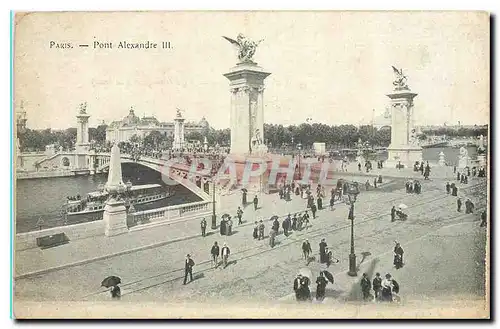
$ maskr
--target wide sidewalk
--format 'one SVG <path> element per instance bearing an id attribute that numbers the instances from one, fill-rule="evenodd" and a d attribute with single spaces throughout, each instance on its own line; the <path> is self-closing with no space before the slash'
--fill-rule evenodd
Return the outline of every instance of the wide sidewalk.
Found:
<path id="1" fill-rule="evenodd" d="M 360 284 L 362 274 L 366 273 L 371 280 L 375 277 L 375 273 L 380 272 L 382 279 L 388 272 L 400 285 L 399 296 L 401 304 L 409 304 L 435 302 L 441 300 L 471 302 L 484 301 L 484 308 L 478 311 L 478 315 L 485 316 L 487 307 L 484 297 L 488 288 L 487 279 L 484 273 L 488 273 L 485 260 L 486 255 L 487 229 L 479 226 L 478 220 L 472 220 L 471 216 L 463 215 L 467 219 L 463 222 L 451 224 L 410 241 L 401 241 L 404 251 L 404 267 L 398 270 L 394 268 L 392 250 L 376 255 L 370 255 L 370 261 L 358 265 L 358 276 L 352 277 L 347 275 L 347 267 L 334 274 L 334 284 L 328 284 L 325 298 L 322 304 L 335 304 L 363 300 Z M 295 295 L 292 293 L 279 299 L 283 302 L 295 302 Z M 316 284 L 314 276 L 311 286 L 311 294 L 313 298 L 313 303 L 318 303 L 315 299 Z M 371 299 L 365 303 L 375 303 Z"/>
<path id="2" fill-rule="evenodd" d="M 157 247 L 180 241 L 192 239 L 201 236 L 200 223 L 201 217 L 184 221 L 167 224 L 144 229 L 113 237 L 99 236 L 72 241 L 67 244 L 43 250 L 38 248 L 16 251 L 14 261 L 16 278 L 40 274 L 54 270 L 82 264 L 107 258 Z M 254 221 L 262 219 L 269 219 L 272 215 L 285 216 L 289 213 L 304 211 L 306 207 L 306 201 L 293 195 L 291 203 L 280 200 L 277 194 L 258 194 L 259 200 L 259 208 L 256 212 L 251 204 L 244 209 L 243 220 L 243 226 L 253 225 Z M 235 216 L 237 207 L 241 205 L 241 191 L 237 191 L 220 197 L 220 207 L 217 212 L 219 225 L 221 215 L 225 213 Z M 211 216 L 205 216 L 208 224 L 207 233 L 211 231 Z M 253 200 L 253 194 L 249 193 L 247 201 Z M 235 227 L 237 219 L 233 218 Z M 409 170 L 405 170 L 407 174 L 411 174 Z M 383 183 L 390 183 L 390 179 Z"/>
<path id="3" fill-rule="evenodd" d="M 66 244 L 46 249 L 34 248 L 15 252 L 15 277 L 25 277 L 71 266 L 83 264 L 92 261 L 100 260 L 119 255 L 157 247 L 179 241 L 195 238 L 201 235 L 200 221 L 201 217 L 180 222 L 176 222 L 147 228 L 112 237 L 98 236 L 72 241 Z M 254 221 L 262 219 L 269 219 L 272 215 L 285 216 L 289 213 L 304 211 L 306 207 L 306 200 L 299 200 L 295 195 L 290 203 L 279 199 L 278 194 L 258 194 L 259 204 L 257 211 L 254 210 L 253 204 L 249 204 L 244 208 L 243 221 L 243 226 L 253 225 Z M 241 192 L 237 191 L 231 194 L 220 197 L 220 207 L 217 212 L 217 223 L 219 227 L 221 215 L 227 213 L 234 217 L 238 206 L 241 206 Z M 211 216 L 204 216 L 207 221 L 207 233 L 211 232 Z M 252 201 L 253 195 L 249 193 L 248 202 Z M 233 223 L 237 227 L 237 217 L 233 219 Z"/>

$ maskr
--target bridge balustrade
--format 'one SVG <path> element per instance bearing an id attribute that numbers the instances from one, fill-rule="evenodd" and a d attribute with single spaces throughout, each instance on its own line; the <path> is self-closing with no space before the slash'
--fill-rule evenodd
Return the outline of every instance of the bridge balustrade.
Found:
<path id="1" fill-rule="evenodd" d="M 181 218 L 185 218 L 197 213 L 205 212 L 211 210 L 209 209 L 210 201 L 199 201 L 181 205 L 169 206 L 163 208 L 141 211 L 130 214 L 132 226 L 154 222 L 165 221 L 170 221 L 177 220 Z"/>

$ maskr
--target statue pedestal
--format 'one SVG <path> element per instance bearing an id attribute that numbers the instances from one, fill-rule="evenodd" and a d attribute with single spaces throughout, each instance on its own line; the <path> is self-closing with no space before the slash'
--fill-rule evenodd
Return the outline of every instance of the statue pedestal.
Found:
<path id="1" fill-rule="evenodd" d="M 108 200 L 104 209 L 103 219 L 105 224 L 105 236 L 114 236 L 125 233 L 128 233 L 127 218 L 127 214 L 124 202 L 121 200 L 112 199 Z"/>
<path id="2" fill-rule="evenodd" d="M 251 153 L 252 138 L 256 136 L 256 131 L 258 131 L 261 143 L 265 140 L 263 136 L 264 130 L 264 104 L 263 100 L 264 84 L 264 79 L 270 74 L 251 61 L 246 63 L 241 63 L 234 67 L 229 72 L 223 75 L 230 81 L 231 101 L 230 119 L 231 139 L 231 154 L 247 155 Z"/>
<path id="3" fill-rule="evenodd" d="M 439 160 L 438 162 L 439 166 L 444 167 L 446 164 L 445 160 L 445 156 L 443 152 L 441 151 L 439 155 Z"/>
<path id="4" fill-rule="evenodd" d="M 422 162 L 422 148 L 415 146 L 401 146 L 395 147 L 391 145 L 388 149 L 388 158 L 385 165 L 387 167 L 395 168 L 399 163 L 406 168 L 412 168 L 416 161 Z"/>
<path id="5" fill-rule="evenodd" d="M 243 155 L 231 154 L 226 157 L 225 161 L 230 167 L 234 168 L 235 173 L 229 173 L 230 179 L 235 179 L 235 185 L 237 185 L 239 189 L 245 188 L 250 192 L 257 193 L 261 192 L 264 193 L 268 193 L 275 188 L 275 181 L 269 186 L 269 176 L 272 165 L 272 159 L 268 154 L 260 155 Z M 260 176 L 256 174 L 260 172 Z M 230 171 L 234 169 L 229 169 Z"/>
<path id="6" fill-rule="evenodd" d="M 391 118 L 391 143 L 388 149 L 388 158 L 386 167 L 395 167 L 400 163 L 407 168 L 412 168 L 415 161 L 422 161 L 422 148 L 416 145 L 414 123 L 413 121 L 414 113 L 413 99 L 418 95 L 407 89 L 400 89 L 386 95 L 391 99 L 391 107 L 392 111 Z"/>

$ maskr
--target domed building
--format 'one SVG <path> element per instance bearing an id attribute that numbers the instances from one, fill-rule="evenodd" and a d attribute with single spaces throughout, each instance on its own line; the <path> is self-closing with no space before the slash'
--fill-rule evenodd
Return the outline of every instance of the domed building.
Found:
<path id="1" fill-rule="evenodd" d="M 136 115 L 132 106 L 129 111 L 129 114 L 119 121 L 114 121 L 106 128 L 106 141 L 115 142 L 125 142 L 130 140 L 135 135 L 142 138 L 154 131 L 158 131 L 166 136 L 174 137 L 174 122 L 160 122 L 155 116 L 144 116 L 141 118 Z M 185 122 L 185 133 L 188 134 L 192 132 L 197 132 L 201 133 L 210 127 L 204 116 L 199 123 L 193 122 Z"/>

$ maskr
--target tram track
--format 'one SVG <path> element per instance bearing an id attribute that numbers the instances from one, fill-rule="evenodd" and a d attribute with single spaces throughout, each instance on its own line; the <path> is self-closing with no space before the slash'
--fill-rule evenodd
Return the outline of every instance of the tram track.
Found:
<path id="1" fill-rule="evenodd" d="M 269 250 L 266 244 L 244 249 L 233 254 L 234 256 L 238 255 L 237 258 L 233 257 L 231 261 L 240 261 L 266 253 L 278 250 L 282 248 L 302 241 L 303 237 L 314 238 L 323 235 L 330 234 L 344 230 L 350 229 L 350 224 L 338 226 L 339 221 L 334 224 L 329 226 L 316 229 L 299 231 L 297 235 L 291 235 L 285 243 L 281 242 L 278 246 Z M 183 268 L 177 268 L 160 274 L 126 283 L 121 285 L 124 295 L 135 293 L 177 280 L 183 279 Z M 380 214 L 380 209 L 365 216 L 365 220 L 355 221 L 354 225 L 357 227 L 371 222 L 387 215 L 388 214 Z M 408 208 L 412 208 L 426 204 L 432 201 L 432 203 L 444 199 L 450 195 L 445 194 L 439 197 L 432 195 L 424 199 L 420 199 L 418 203 L 410 205 Z M 388 202 L 399 200 L 400 203 L 402 198 L 401 195 L 389 200 L 384 200 L 383 205 L 379 208 L 385 209 Z M 108 292 L 108 290 L 98 291 L 83 297 L 84 299 L 94 295 L 102 294 Z M 202 268 L 196 273 L 203 273 L 215 270 L 212 266 L 208 268 Z M 197 266 L 211 265 L 211 259 L 197 264 Z M 442 204 L 430 209 L 431 213 L 436 210 L 442 208 Z M 163 277 L 168 277 L 170 278 L 159 279 Z M 426 208 L 426 213 L 430 212 Z M 380 199 L 384 199 L 382 196 Z"/>

